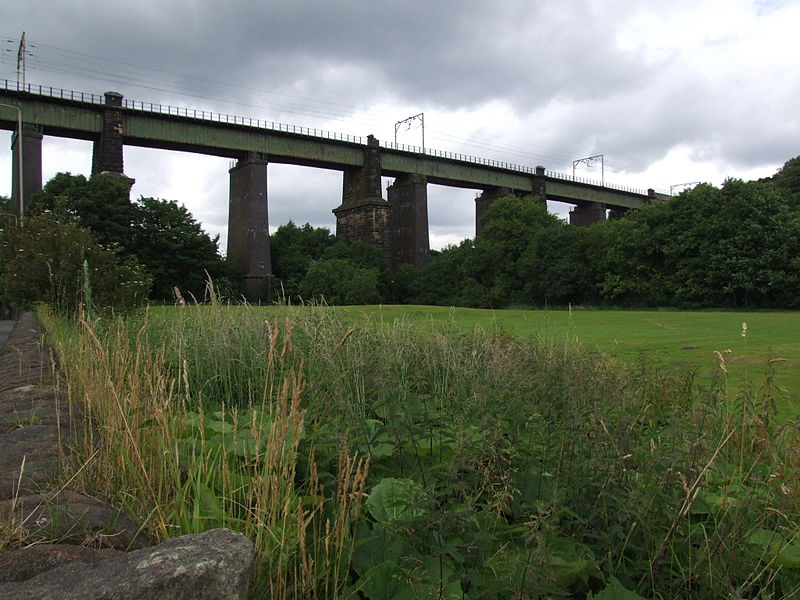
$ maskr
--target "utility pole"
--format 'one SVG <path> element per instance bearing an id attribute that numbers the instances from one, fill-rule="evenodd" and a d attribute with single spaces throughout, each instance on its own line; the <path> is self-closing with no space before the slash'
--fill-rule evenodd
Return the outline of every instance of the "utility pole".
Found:
<path id="1" fill-rule="evenodd" d="M 400 127 L 404 124 L 406 124 L 406 130 L 409 130 L 413 121 L 418 119 L 421 123 L 422 135 L 422 153 L 425 154 L 425 130 L 424 113 L 417 114 L 395 123 L 395 146 L 397 143 L 397 133 Z"/>
<path id="2" fill-rule="evenodd" d="M 599 161 L 601 164 L 601 183 L 604 187 L 604 155 L 602 154 L 592 156 L 579 159 L 573 161 L 573 180 L 575 180 L 575 170 L 577 165 L 582 163 L 588 166 L 591 161 Z"/>

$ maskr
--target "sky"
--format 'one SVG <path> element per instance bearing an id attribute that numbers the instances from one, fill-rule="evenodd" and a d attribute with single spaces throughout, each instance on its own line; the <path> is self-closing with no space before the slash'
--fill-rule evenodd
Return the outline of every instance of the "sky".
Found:
<path id="1" fill-rule="evenodd" d="M 422 112 L 426 147 L 572 174 L 574 161 L 599 155 L 604 159 L 579 162 L 574 175 L 635 187 L 680 191 L 680 184 L 702 181 L 718 185 L 729 177 L 752 179 L 772 175 L 789 159 L 800 154 L 800 34 L 800 0 L 407 0 L 138 0 L 132 3 L 115 0 L 0 0 L 0 79 L 17 80 L 17 50 L 24 30 L 27 44 L 25 82 L 99 94 L 113 89 L 129 99 L 199 109 L 364 136 L 418 146 L 422 143 L 421 119 L 413 119 L 396 132 L 395 124 Z M 187 207 L 225 251 L 230 160 L 208 156 L 125 147 L 125 173 L 136 180 L 131 195 L 175 200 Z M 292 220 L 336 231 L 333 210 L 341 203 L 341 172 L 274 164 L 267 167 L 270 229 Z M 474 199 L 478 191 L 428 185 L 430 244 L 436 249 L 474 235 Z M 43 146 L 43 180 L 59 172 L 90 174 L 91 143 L 46 136 Z M 11 195 L 10 132 L 0 131 L 0 195 Z M 571 207 L 550 202 L 550 211 L 565 217 Z"/>

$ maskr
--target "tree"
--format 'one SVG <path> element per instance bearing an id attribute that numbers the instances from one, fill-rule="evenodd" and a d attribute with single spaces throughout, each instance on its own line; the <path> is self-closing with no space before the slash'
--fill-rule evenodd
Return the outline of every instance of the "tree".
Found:
<path id="1" fill-rule="evenodd" d="M 98 242 L 104 245 L 117 244 L 125 255 L 135 257 L 150 273 L 154 281 L 152 297 L 161 300 L 172 298 L 174 287 L 202 299 L 207 276 L 221 280 L 226 274 L 224 262 L 218 252 L 218 238 L 212 239 L 186 209 L 175 202 L 143 197 L 135 202 L 130 202 L 128 183 L 109 175 L 96 175 L 88 179 L 81 175 L 58 173 L 35 197 L 32 213 L 50 213 L 63 222 L 70 220 L 76 224 L 90 229 Z"/>
<path id="2" fill-rule="evenodd" d="M 90 297 L 96 306 L 124 311 L 135 307 L 147 297 L 150 279 L 144 268 L 131 257 L 123 257 L 115 247 L 106 247 L 98 244 L 89 230 L 79 226 L 73 221 L 60 222 L 51 212 L 27 217 L 24 224 L 10 224 L 5 227 L 0 238 L 0 296 L 21 307 L 28 307 L 37 302 L 46 302 L 58 310 L 73 312 Z"/>
<path id="3" fill-rule="evenodd" d="M 417 277 L 412 288 L 411 301 L 420 304 L 432 304 L 450 306 L 485 307 L 490 304 L 490 290 L 477 280 L 478 267 L 477 260 L 478 252 L 473 239 L 465 239 L 458 245 L 451 245 L 436 253 L 432 253 L 429 263 Z"/>
<path id="4" fill-rule="evenodd" d="M 304 300 L 323 300 L 330 305 L 351 305 L 376 303 L 379 299 L 378 288 L 378 270 L 374 268 L 365 268 L 355 265 L 352 261 L 341 258 L 329 258 L 313 262 L 302 281 L 300 285 L 300 294 Z"/>
<path id="5" fill-rule="evenodd" d="M 91 230 L 98 243 L 105 245 L 116 243 L 128 254 L 135 254 L 135 249 L 131 234 L 136 215 L 136 210 L 129 197 L 129 184 L 120 178 L 106 175 L 95 175 L 88 179 L 82 175 L 73 175 L 69 173 L 57 173 L 34 197 L 30 212 L 54 212 L 62 222 L 67 217 L 74 219 L 78 224 Z"/>
<path id="6" fill-rule="evenodd" d="M 496 200 L 482 216 L 482 234 L 475 240 L 477 270 L 474 278 L 489 291 L 489 305 L 501 307 L 511 304 L 535 304 L 572 298 L 581 293 L 577 286 L 581 285 L 586 269 L 580 257 L 579 236 L 566 232 L 568 224 L 548 212 L 545 204 L 535 197 L 521 197 L 512 195 Z M 576 245 L 574 252 L 556 245 L 563 243 L 572 243 Z M 574 277 L 569 286 L 563 287 L 564 277 Z M 559 291 L 551 285 L 555 282 L 559 282 Z M 569 270 L 559 274 L 559 266 Z M 552 264 L 556 258 L 558 265 Z M 552 297 L 554 291 L 558 297 Z"/>
<path id="7" fill-rule="evenodd" d="M 226 276 L 224 261 L 218 253 L 218 236 L 212 239 L 201 227 L 186 208 L 173 201 L 141 197 L 136 204 L 135 220 L 133 226 L 132 244 L 136 256 L 153 277 L 153 288 L 151 297 L 165 300 L 173 297 L 173 287 L 178 287 L 183 294 L 190 294 L 197 298 L 202 298 L 208 276 L 216 281 Z"/>
<path id="8" fill-rule="evenodd" d="M 325 249 L 333 245 L 337 240 L 327 228 L 315 228 L 308 224 L 298 227 L 294 222 L 290 221 L 284 225 L 279 226 L 275 233 L 270 236 L 270 248 L 273 273 L 278 282 L 271 287 L 274 294 L 280 293 L 280 287 L 288 298 L 296 297 L 300 291 L 300 284 L 305 276 L 312 262 L 321 258 Z"/>
<path id="9" fill-rule="evenodd" d="M 775 175 L 762 181 L 771 183 L 782 193 L 787 195 L 795 208 L 800 207 L 800 156 L 788 160 Z"/>
<path id="10" fill-rule="evenodd" d="M 746 308 L 759 307 L 795 307 L 800 301 L 800 216 L 791 207 L 786 197 L 773 186 L 762 183 L 729 179 L 719 188 L 700 186 L 684 193 L 670 204 L 670 220 L 665 225 L 664 252 L 673 289 L 677 299 L 687 305 Z"/>
<path id="11" fill-rule="evenodd" d="M 534 235 L 528 247 L 517 261 L 518 274 L 523 281 L 522 295 L 529 303 L 539 305 L 557 305 L 578 304 L 594 298 L 594 287 L 586 249 L 587 229 L 570 225 L 562 221 L 543 228 Z"/>
<path id="12" fill-rule="evenodd" d="M 607 303 L 623 306 L 658 305 L 672 304 L 670 286 L 664 281 L 665 273 L 664 243 L 660 240 L 664 236 L 663 224 L 667 217 L 668 205 L 662 204 L 628 212 L 625 217 L 600 223 L 589 228 L 586 233 L 587 248 L 586 255 L 600 299 Z"/>
<path id="13" fill-rule="evenodd" d="M 745 182 L 731 179 L 720 188 L 702 184 L 668 202 L 632 211 L 624 218 L 608 223 L 601 227 L 590 251 L 598 274 L 600 295 L 605 300 L 616 304 L 678 306 L 689 308 L 710 307 L 752 308 L 759 307 L 796 307 L 800 302 L 800 217 L 785 195 L 769 182 Z"/>

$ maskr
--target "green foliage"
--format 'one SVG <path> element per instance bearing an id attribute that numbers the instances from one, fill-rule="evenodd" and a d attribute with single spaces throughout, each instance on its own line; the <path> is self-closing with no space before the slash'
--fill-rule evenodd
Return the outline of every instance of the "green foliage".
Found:
<path id="1" fill-rule="evenodd" d="M 142 197 L 135 204 L 135 218 L 131 246 L 137 258 L 153 276 L 152 297 L 165 300 L 173 297 L 172 286 L 177 286 L 184 295 L 190 294 L 199 299 L 203 298 L 206 282 L 210 276 L 217 283 L 226 275 L 223 261 L 218 252 L 218 236 L 213 239 L 208 236 L 186 208 L 176 202 Z"/>
<path id="2" fill-rule="evenodd" d="M 546 206 L 536 198 L 511 196 L 496 200 L 481 217 L 482 233 L 476 240 L 466 240 L 457 246 L 450 246 L 432 258 L 430 263 L 418 277 L 412 299 L 420 304 L 441 304 L 474 307 L 503 307 L 511 305 L 538 305 L 578 303 L 591 296 L 592 280 L 588 264 L 584 230 L 572 227 L 547 212 Z"/>
<path id="3" fill-rule="evenodd" d="M 305 301 L 322 300 L 331 305 L 372 304 L 378 300 L 378 279 L 379 273 L 376 268 L 367 268 L 359 267 L 349 260 L 341 258 L 330 258 L 317 261 L 312 264 L 301 282 L 299 289 L 300 295 Z"/>
<path id="4" fill-rule="evenodd" d="M 124 254 L 135 258 L 150 274 L 153 280 L 152 297 L 161 301 L 173 298 L 173 285 L 184 294 L 202 298 L 208 277 L 220 282 L 226 275 L 224 264 L 218 252 L 218 238 L 212 239 L 202 229 L 186 208 L 176 202 L 143 197 L 134 203 L 129 200 L 129 186 L 124 180 L 106 175 L 96 175 L 87 180 L 84 176 L 59 173 L 45 185 L 42 191 L 35 196 L 32 212 L 55 214 L 60 221 L 71 220 L 83 227 L 89 228 L 100 243 L 105 245 L 116 244 Z"/>
<path id="5" fill-rule="evenodd" d="M 728 180 L 720 189 L 705 184 L 684 192 L 672 201 L 634 211 L 624 218 L 597 226 L 601 231 L 594 239 L 593 253 L 597 258 L 600 297 L 611 303 L 643 305 L 673 305 L 685 307 L 792 308 L 800 304 L 800 215 L 774 187 L 763 183 Z"/>
<path id="6" fill-rule="evenodd" d="M 6 196 L 0 195 L 0 214 L 5 220 L 5 217 L 12 214 L 12 203 L 11 198 Z"/>
<path id="7" fill-rule="evenodd" d="M 573 227 L 548 214 L 543 204 L 534 199 L 511 196 L 496 200 L 482 216 L 482 235 L 475 240 L 467 240 L 434 256 L 412 287 L 412 302 L 473 307 L 544 306 L 602 302 L 610 305 L 633 307 L 653 306 L 751 308 L 796 308 L 800 304 L 800 157 L 788 161 L 774 177 L 754 183 L 728 179 L 721 188 L 702 184 L 669 201 L 626 212 L 625 216 L 585 228 Z"/>
<path id="8" fill-rule="evenodd" d="M 299 227 L 290 220 L 287 224 L 279 226 L 275 232 L 270 236 L 270 248 L 273 274 L 277 280 L 272 287 L 273 295 L 283 294 L 287 299 L 296 299 L 300 291 L 300 285 L 313 261 L 319 260 L 322 256 L 324 251 L 335 243 L 335 238 L 327 228 L 314 228 L 308 223 Z"/>
<path id="9" fill-rule="evenodd" d="M 357 319 L 362 325 L 353 330 L 329 311 L 294 307 L 278 313 L 244 309 L 232 315 L 213 307 L 208 310 L 161 313 L 149 326 L 150 343 L 169 340 L 166 357 L 207 416 L 202 439 L 229 436 L 228 448 L 235 448 L 233 419 L 217 424 L 219 406 L 249 408 L 248 398 L 303 365 L 307 378 L 303 404 L 308 412 L 298 454 L 303 457 L 294 473 L 296 489 L 305 489 L 313 480 L 329 490 L 337 485 L 342 448 L 371 459 L 366 504 L 348 524 L 354 543 L 347 591 L 359 590 L 364 597 L 543 598 L 553 597 L 664 598 L 790 597 L 800 578 L 794 563 L 800 520 L 793 425 L 777 425 L 771 403 L 745 386 L 735 397 L 727 397 L 723 388 L 697 387 L 692 380 L 642 361 L 623 369 L 579 348 L 456 328 L 416 328 L 400 321 L 385 324 Z M 274 335 L 285 316 L 291 318 L 291 341 Z M 221 341 L 216 332 L 230 322 L 231 334 Z M 270 358 L 264 369 L 265 347 Z"/>
<path id="10" fill-rule="evenodd" d="M 132 240 L 133 225 L 135 220 L 135 208 L 129 198 L 129 185 L 125 180 L 113 176 L 95 175 L 88 179 L 82 175 L 73 175 L 69 173 L 57 173 L 34 197 L 33 204 L 30 208 L 30 213 L 45 212 L 55 213 L 59 219 L 71 218 L 80 225 L 91 230 L 98 242 L 104 245 L 117 244 L 128 254 L 135 254 L 135 246 Z"/>
<path id="11" fill-rule="evenodd" d="M 468 307 L 482 307 L 490 305 L 489 290 L 476 280 L 478 253 L 472 239 L 466 239 L 456 246 L 449 246 L 437 254 L 432 256 L 430 262 L 418 276 L 412 287 L 412 301 L 418 304 L 467 306 Z"/>
<path id="12" fill-rule="evenodd" d="M 0 239 L 0 295 L 18 306 L 28 307 L 37 302 L 45 302 L 57 309 L 70 313 L 75 311 L 84 298 L 91 297 L 99 308 L 121 311 L 129 310 L 145 300 L 150 284 L 150 277 L 133 258 L 122 256 L 117 249 L 104 247 L 96 242 L 90 231 L 70 221 L 61 223 L 50 213 L 26 217 L 23 227 L 17 224 L 6 225 Z"/>
<path id="13" fill-rule="evenodd" d="M 780 170 L 773 176 L 761 181 L 771 182 L 777 190 L 787 196 L 792 201 L 794 208 L 800 208 L 800 155 L 786 162 Z"/>

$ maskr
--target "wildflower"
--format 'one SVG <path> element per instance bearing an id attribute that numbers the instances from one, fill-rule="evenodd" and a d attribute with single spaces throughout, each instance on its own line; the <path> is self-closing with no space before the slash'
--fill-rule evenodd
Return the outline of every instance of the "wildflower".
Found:
<path id="1" fill-rule="evenodd" d="M 748 337 L 747 336 L 747 323 L 745 322 L 742 323 L 742 327 L 741 336 L 744 338 Z"/>

